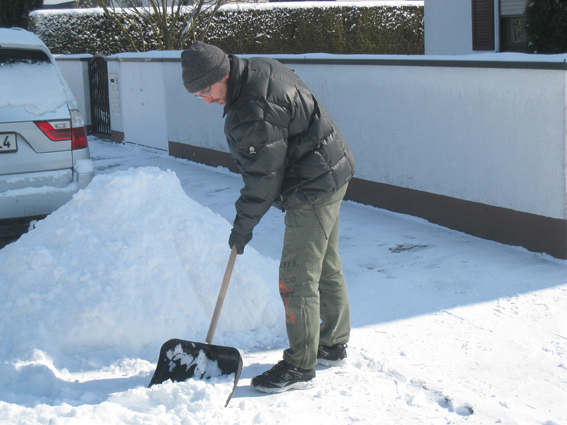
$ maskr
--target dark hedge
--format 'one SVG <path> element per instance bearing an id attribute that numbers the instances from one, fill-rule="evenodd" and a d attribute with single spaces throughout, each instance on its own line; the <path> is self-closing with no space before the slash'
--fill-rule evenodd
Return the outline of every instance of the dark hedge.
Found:
<path id="1" fill-rule="evenodd" d="M 28 28 L 28 15 L 31 11 L 43 8 L 43 0 L 0 0 L 0 27 L 4 27 L 9 28 L 13 27 Z"/>
<path id="2" fill-rule="evenodd" d="M 217 45 L 228 53 L 255 54 L 292 54 L 317 52 L 343 54 L 424 54 L 423 7 L 412 5 L 395 7 L 389 6 L 377 6 L 335 5 L 328 3 L 321 6 L 286 7 L 286 3 L 272 3 L 270 7 L 225 7 L 218 11 L 204 41 Z M 30 29 L 44 41 L 53 53 L 69 54 L 80 53 L 97 53 L 108 55 L 123 52 L 157 50 L 156 34 L 146 31 L 143 37 L 137 37 L 135 48 L 114 23 L 99 9 L 76 9 L 71 11 L 34 12 L 30 17 Z"/>
<path id="3" fill-rule="evenodd" d="M 526 17 L 526 30 L 527 48 L 529 52 L 542 54 L 567 53 L 567 0 L 530 0 L 526 5 L 525 13 Z"/>

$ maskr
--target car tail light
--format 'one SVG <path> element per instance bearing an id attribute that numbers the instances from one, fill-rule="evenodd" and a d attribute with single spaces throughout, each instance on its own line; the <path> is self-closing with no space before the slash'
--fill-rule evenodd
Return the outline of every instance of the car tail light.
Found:
<path id="1" fill-rule="evenodd" d="M 72 150 L 88 148 L 87 136 L 84 121 L 79 111 L 73 108 L 71 111 L 72 143 Z"/>
<path id="2" fill-rule="evenodd" d="M 34 122 L 50 140 L 55 141 L 69 140 L 71 137 L 71 131 L 70 122 L 66 120 L 67 121 L 40 121 Z"/>
<path id="3" fill-rule="evenodd" d="M 88 143 L 83 118 L 78 110 L 73 109 L 71 112 L 71 121 L 66 120 L 48 121 L 36 121 L 35 123 L 38 127 L 50 140 L 55 141 L 72 140 L 72 150 L 88 148 Z"/>

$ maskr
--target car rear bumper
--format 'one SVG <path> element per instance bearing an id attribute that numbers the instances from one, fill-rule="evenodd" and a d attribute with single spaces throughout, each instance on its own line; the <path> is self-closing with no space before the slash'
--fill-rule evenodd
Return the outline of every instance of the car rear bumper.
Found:
<path id="1" fill-rule="evenodd" d="M 12 242 L 20 236 L 28 231 L 32 222 L 45 218 L 45 215 L 40 215 L 36 216 L 32 216 L 19 218 L 4 219 L 0 219 L 0 249 L 7 244 Z"/>
<path id="2" fill-rule="evenodd" d="M 84 159 L 75 162 L 75 167 L 69 170 L 65 170 L 17 175 L 0 176 L 0 186 L 7 190 L 0 192 L 0 219 L 24 218 L 29 217 L 47 215 L 54 211 L 72 199 L 74 194 L 88 185 L 93 177 L 92 161 Z"/>

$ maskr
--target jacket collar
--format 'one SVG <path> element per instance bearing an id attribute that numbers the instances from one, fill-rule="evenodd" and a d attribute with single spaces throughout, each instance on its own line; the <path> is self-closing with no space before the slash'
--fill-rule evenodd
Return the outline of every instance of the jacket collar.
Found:
<path id="1" fill-rule="evenodd" d="M 227 84 L 227 100 L 224 109 L 223 113 L 223 117 L 225 116 L 232 105 L 239 97 L 241 92 L 242 84 L 242 76 L 244 69 L 245 63 L 236 56 L 234 55 L 229 55 L 231 66 L 229 77 Z"/>

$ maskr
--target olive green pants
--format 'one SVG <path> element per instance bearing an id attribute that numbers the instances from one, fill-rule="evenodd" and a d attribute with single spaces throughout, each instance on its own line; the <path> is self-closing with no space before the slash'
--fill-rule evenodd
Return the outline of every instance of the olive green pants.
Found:
<path id="1" fill-rule="evenodd" d="M 346 285 L 342 270 L 341 260 L 338 251 L 338 226 L 340 206 L 347 189 L 346 185 L 335 193 L 319 199 L 312 205 L 301 205 L 291 208 L 286 212 L 284 242 L 279 272 L 279 287 L 285 310 L 287 331 L 290 347 L 284 351 L 284 359 L 299 368 L 309 369 L 316 366 L 318 345 L 331 345 L 348 342 L 350 331 L 350 313 Z"/>

